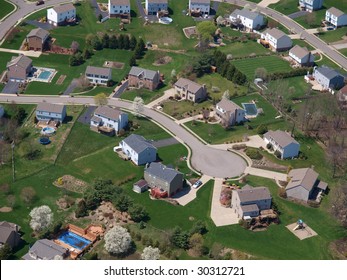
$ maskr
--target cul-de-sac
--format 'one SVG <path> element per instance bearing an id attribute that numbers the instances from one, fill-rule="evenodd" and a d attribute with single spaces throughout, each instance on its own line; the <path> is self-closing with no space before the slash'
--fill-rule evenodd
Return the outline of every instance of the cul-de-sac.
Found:
<path id="1" fill-rule="evenodd" d="M 0 259 L 16 260 L 321 260 L 347 259 L 347 1 L 324 0 L 4 0 L 0 1 Z"/>

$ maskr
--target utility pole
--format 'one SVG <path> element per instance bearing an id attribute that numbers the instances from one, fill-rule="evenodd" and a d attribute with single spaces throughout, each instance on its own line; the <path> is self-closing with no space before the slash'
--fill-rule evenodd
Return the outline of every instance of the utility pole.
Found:
<path id="1" fill-rule="evenodd" d="M 11 144 L 12 154 L 12 168 L 13 182 L 15 182 L 15 165 L 14 156 L 14 152 L 15 144 L 13 140 Z"/>

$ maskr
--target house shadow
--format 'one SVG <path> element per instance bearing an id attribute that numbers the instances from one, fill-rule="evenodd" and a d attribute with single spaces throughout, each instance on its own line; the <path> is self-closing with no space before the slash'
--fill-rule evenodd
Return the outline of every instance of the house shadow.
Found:
<path id="1" fill-rule="evenodd" d="M 169 7 L 168 8 L 168 12 L 170 16 L 174 15 L 174 11 Z"/>
<path id="2" fill-rule="evenodd" d="M 17 256 L 14 255 L 14 253 L 15 253 L 22 250 L 25 247 L 29 245 L 30 244 L 26 241 L 22 239 L 21 239 L 20 243 L 14 248 L 13 248 L 11 256 L 10 256 L 9 260 L 20 260 L 21 258 Z M 22 232 L 20 232 L 21 237 L 23 236 Z"/>
<path id="3" fill-rule="evenodd" d="M 73 117 L 71 116 L 66 116 L 63 122 L 61 123 L 66 124 L 72 121 L 73 119 Z"/>
<path id="4" fill-rule="evenodd" d="M 130 12 L 131 17 L 137 17 L 137 15 L 136 11 L 132 10 Z"/>

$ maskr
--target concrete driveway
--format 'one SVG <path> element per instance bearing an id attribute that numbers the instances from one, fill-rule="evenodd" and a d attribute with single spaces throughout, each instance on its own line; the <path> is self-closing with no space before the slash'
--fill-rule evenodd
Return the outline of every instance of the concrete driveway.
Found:
<path id="1" fill-rule="evenodd" d="M 46 22 L 46 23 L 41 22 L 34 20 L 26 20 L 25 22 L 29 24 L 37 27 L 40 28 L 47 30 L 51 30 L 55 27 L 54 26 Z"/>
<path id="2" fill-rule="evenodd" d="M 82 115 L 78 118 L 78 122 L 88 125 L 89 125 L 94 112 L 97 107 L 95 106 L 89 106 Z"/>
<path id="3" fill-rule="evenodd" d="M 154 141 L 152 142 L 153 146 L 155 146 L 157 148 L 164 147 L 172 145 L 179 144 L 179 140 L 178 142 L 177 139 L 173 137 L 169 138 L 168 138 L 160 140 Z"/>

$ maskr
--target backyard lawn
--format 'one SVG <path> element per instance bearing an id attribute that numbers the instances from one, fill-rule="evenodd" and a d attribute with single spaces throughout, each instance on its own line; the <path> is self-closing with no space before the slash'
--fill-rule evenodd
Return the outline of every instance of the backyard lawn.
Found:
<path id="1" fill-rule="evenodd" d="M 342 27 L 335 30 L 325 32 L 317 36 L 319 37 L 319 38 L 328 43 L 330 43 L 342 40 L 342 37 L 347 34 L 347 27 Z"/>
<path id="2" fill-rule="evenodd" d="M 322 10 L 314 11 L 312 14 L 311 18 L 305 15 L 301 17 L 296 18 L 295 21 L 302 25 L 305 29 L 317 28 L 321 27 L 321 23 L 325 18 L 326 9 L 320 9 Z"/>
<path id="3" fill-rule="evenodd" d="M 235 42 L 224 40 L 224 43 L 226 43 L 226 46 L 221 47 L 218 49 L 227 54 L 231 54 L 233 58 L 249 57 L 250 56 L 261 55 L 270 54 L 271 52 L 270 50 L 265 48 L 261 45 L 254 41 L 248 40 L 244 42 Z"/>
<path id="4" fill-rule="evenodd" d="M 0 4 L 1 8 L 0 13 L 0 20 L 1 20 L 13 11 L 15 10 L 15 6 L 10 3 L 6 2 L 8 1 L 0 0 Z"/>

